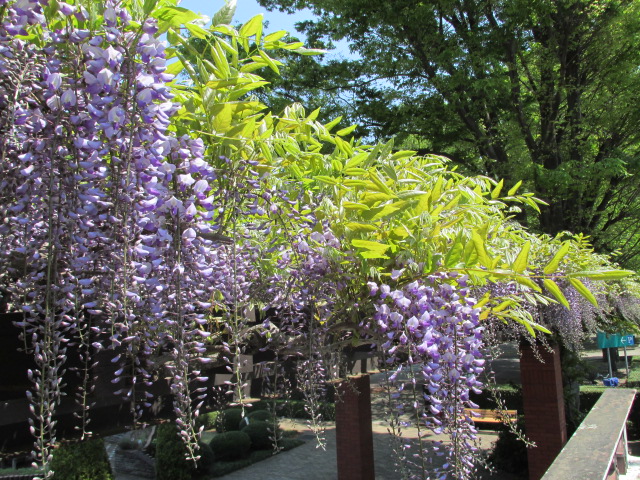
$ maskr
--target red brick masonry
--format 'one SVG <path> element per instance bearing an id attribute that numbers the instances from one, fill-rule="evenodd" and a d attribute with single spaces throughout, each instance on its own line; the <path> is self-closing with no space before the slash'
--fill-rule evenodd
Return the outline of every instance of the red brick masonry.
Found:
<path id="1" fill-rule="evenodd" d="M 539 480 L 544 474 L 567 441 L 567 435 L 559 347 L 555 346 L 551 352 L 539 345 L 538 352 L 544 363 L 539 360 L 528 343 L 522 342 L 520 346 L 521 356 L 520 363 L 526 434 L 527 438 L 536 444 L 535 448 L 528 448 L 529 480 Z"/>
<path id="2" fill-rule="evenodd" d="M 336 436 L 338 480 L 375 480 L 374 470 L 372 422 L 370 380 L 369 375 L 363 375 L 348 378 L 337 386 L 336 411 Z"/>

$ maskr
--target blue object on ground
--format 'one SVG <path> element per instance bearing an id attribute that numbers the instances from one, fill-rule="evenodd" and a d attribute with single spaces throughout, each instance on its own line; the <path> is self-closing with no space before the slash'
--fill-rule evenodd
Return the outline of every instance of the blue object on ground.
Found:
<path id="1" fill-rule="evenodd" d="M 604 386 L 611 387 L 617 387 L 619 384 L 619 379 L 616 377 L 610 377 L 612 378 L 607 378 L 603 379 L 603 382 Z"/>

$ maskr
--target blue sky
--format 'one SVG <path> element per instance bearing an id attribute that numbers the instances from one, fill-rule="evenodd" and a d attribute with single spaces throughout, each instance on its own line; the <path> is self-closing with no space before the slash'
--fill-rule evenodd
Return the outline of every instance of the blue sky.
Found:
<path id="1" fill-rule="evenodd" d="M 277 11 L 269 12 L 258 4 L 256 0 L 237 0 L 236 12 L 234 18 L 234 22 L 244 23 L 254 16 L 261 13 L 264 15 L 264 19 L 270 23 L 266 31 L 272 32 L 280 30 L 286 30 L 296 34 L 294 23 L 308 19 L 313 18 L 311 11 L 307 10 L 290 15 Z M 224 0 L 183 0 L 179 5 L 205 15 L 212 17 L 224 4 Z"/>
<path id="2" fill-rule="evenodd" d="M 256 0 L 237 0 L 236 12 L 234 18 L 233 23 L 244 23 L 256 15 L 263 13 L 264 20 L 268 22 L 267 32 L 274 32 L 280 30 L 285 30 L 296 35 L 304 42 L 305 36 L 295 30 L 295 23 L 313 18 L 313 13 L 308 9 L 303 10 L 290 15 L 277 11 L 269 12 L 258 4 Z M 180 6 L 211 17 L 224 5 L 224 0 L 182 0 Z M 348 44 L 344 41 L 336 42 L 336 49 L 331 52 L 327 57 L 334 58 L 340 56 L 351 58 L 355 58 L 355 56 L 349 53 Z"/>

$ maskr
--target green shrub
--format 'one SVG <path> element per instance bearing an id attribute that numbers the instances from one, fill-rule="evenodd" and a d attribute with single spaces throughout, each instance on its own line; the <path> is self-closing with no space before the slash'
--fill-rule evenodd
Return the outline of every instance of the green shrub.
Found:
<path id="1" fill-rule="evenodd" d="M 217 460 L 232 460 L 245 457 L 249 452 L 251 445 L 251 439 L 247 433 L 239 431 L 227 431 L 229 432 L 220 433 L 213 437 L 210 443 L 210 446 Z"/>
<path id="2" fill-rule="evenodd" d="M 528 470 L 528 464 L 527 449 L 525 443 L 521 440 L 508 428 L 504 428 L 499 434 L 498 438 L 488 458 L 489 463 L 501 470 L 526 478 Z M 518 429 L 522 431 L 524 426 L 524 417 L 520 416 L 517 423 Z"/>
<path id="3" fill-rule="evenodd" d="M 220 412 L 216 428 L 218 432 L 224 432 L 237 431 L 241 429 L 240 423 L 242 420 L 242 408 L 230 408 Z"/>
<path id="4" fill-rule="evenodd" d="M 247 434 L 251 439 L 251 448 L 256 450 L 272 448 L 273 442 L 271 437 L 273 437 L 273 424 L 262 421 L 250 419 L 250 423 L 241 430 L 243 432 Z"/>
<path id="5" fill-rule="evenodd" d="M 70 443 L 64 444 L 54 451 L 51 463 L 51 468 L 54 472 L 54 480 L 112 480 L 110 467 L 104 446 L 103 440 L 98 438 L 75 443 Z"/>
<path id="6" fill-rule="evenodd" d="M 172 423 L 167 423 L 159 426 L 157 430 L 156 461 L 157 480 L 190 480 L 195 469 L 194 464 L 186 459 L 187 449 L 178 434 L 178 429 L 176 425 Z"/>
<path id="7" fill-rule="evenodd" d="M 209 444 L 205 442 L 201 441 L 198 442 L 199 448 L 198 454 L 200 458 L 197 463 L 197 473 L 208 473 L 210 469 L 215 462 L 215 455 Z"/>
<path id="8" fill-rule="evenodd" d="M 519 385 L 498 385 L 497 389 L 499 396 L 504 403 L 506 409 L 512 410 L 516 410 L 521 413 L 523 412 L 522 391 L 522 387 Z M 470 399 L 482 409 L 492 409 L 496 408 L 496 403 L 489 389 L 485 389 L 480 394 L 471 394 Z"/>
<path id="9" fill-rule="evenodd" d="M 247 415 L 250 420 L 260 421 L 267 422 L 273 422 L 273 417 L 271 413 L 269 411 L 265 410 L 259 410 L 251 412 Z"/>
<path id="10" fill-rule="evenodd" d="M 198 416 L 195 421 L 196 427 L 204 426 L 204 430 L 213 430 L 217 428 L 219 416 L 220 416 L 220 411 L 213 411 Z"/>

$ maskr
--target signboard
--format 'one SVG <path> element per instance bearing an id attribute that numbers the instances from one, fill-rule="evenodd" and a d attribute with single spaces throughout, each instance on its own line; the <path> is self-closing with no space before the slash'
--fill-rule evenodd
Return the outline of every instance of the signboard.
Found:
<path id="1" fill-rule="evenodd" d="M 634 335 L 621 333 L 617 334 L 609 334 L 602 332 L 597 332 L 597 342 L 598 348 L 602 349 L 607 348 L 624 347 L 633 346 L 635 343 Z"/>

